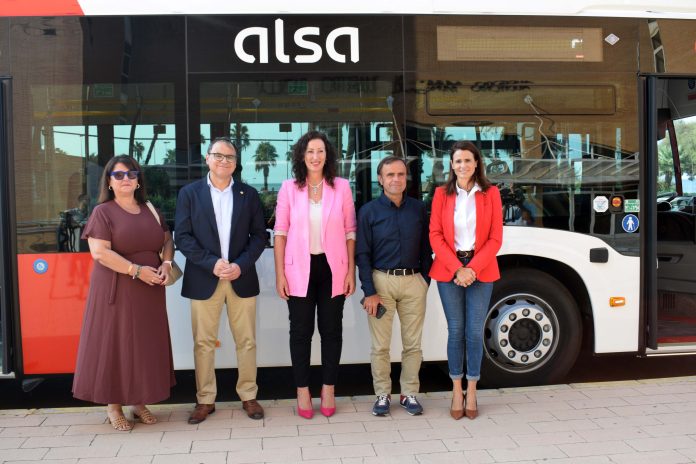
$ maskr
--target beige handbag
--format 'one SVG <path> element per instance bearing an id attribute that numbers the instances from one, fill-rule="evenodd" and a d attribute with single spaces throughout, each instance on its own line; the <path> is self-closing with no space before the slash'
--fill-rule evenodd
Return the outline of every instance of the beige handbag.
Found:
<path id="1" fill-rule="evenodd" d="M 171 270 L 169 274 L 169 278 L 165 286 L 173 285 L 176 281 L 182 277 L 183 272 L 176 262 L 176 261 L 172 259 L 172 263 Z M 158 222 L 161 226 L 160 218 L 151 202 L 147 201 L 146 204 Z M 162 260 L 162 250 L 159 254 Z"/>

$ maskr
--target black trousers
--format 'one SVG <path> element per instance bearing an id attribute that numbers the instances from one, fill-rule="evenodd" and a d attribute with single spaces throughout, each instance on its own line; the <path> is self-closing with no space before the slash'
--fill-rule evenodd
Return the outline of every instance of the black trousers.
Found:
<path id="1" fill-rule="evenodd" d="M 342 347 L 342 320 L 345 295 L 340 295 L 332 298 L 332 276 L 330 267 L 324 254 L 311 256 L 311 262 L 309 284 L 306 298 L 290 296 L 288 301 L 290 328 L 290 351 L 295 381 L 297 388 L 309 386 L 310 372 L 311 343 L 314 330 L 315 314 L 318 323 L 318 327 L 321 340 L 321 355 L 323 384 L 330 385 L 336 384 Z"/>

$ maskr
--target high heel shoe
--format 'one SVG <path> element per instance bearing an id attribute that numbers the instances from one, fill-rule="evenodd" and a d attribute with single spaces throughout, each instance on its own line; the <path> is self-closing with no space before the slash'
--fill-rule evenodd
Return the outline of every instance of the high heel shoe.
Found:
<path id="1" fill-rule="evenodd" d="M 455 410 L 451 405 L 450 412 L 450 416 L 455 420 L 460 420 L 464 415 L 464 409 Z M 466 394 L 465 391 L 462 395 L 463 398 L 462 403 L 462 407 L 463 409 L 465 402 L 466 398 Z M 452 401 L 452 405 L 453 405 L 454 399 L 453 397 Z"/>
<path id="2" fill-rule="evenodd" d="M 297 414 L 301 417 L 302 417 L 306 419 L 312 419 L 314 413 L 313 408 L 307 409 L 302 409 L 300 406 L 299 399 L 298 397 L 297 404 Z M 311 403 L 311 396 L 310 398 L 310 405 Z"/>
<path id="3" fill-rule="evenodd" d="M 336 409 L 335 405 L 334 407 L 325 407 L 323 406 L 324 394 L 324 389 L 322 388 L 320 396 L 321 400 L 320 410 L 321 414 L 325 416 L 326 417 L 330 417 L 335 414 Z"/>
<path id="4" fill-rule="evenodd" d="M 465 407 L 464 413 L 468 419 L 473 420 L 478 416 L 477 401 L 477 399 L 475 399 L 475 409 L 470 409 Z"/>

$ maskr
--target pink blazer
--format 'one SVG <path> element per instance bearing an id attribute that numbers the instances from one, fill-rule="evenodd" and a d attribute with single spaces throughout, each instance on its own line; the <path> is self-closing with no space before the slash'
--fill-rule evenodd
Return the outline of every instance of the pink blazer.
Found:
<path id="1" fill-rule="evenodd" d="M 283 182 L 277 197 L 275 231 L 287 232 L 287 241 L 285 249 L 285 274 L 291 296 L 306 297 L 308 288 L 310 271 L 309 214 L 309 199 L 307 186 L 299 190 L 293 178 Z M 325 183 L 322 200 L 322 221 L 321 234 L 322 246 L 332 273 L 332 297 L 342 294 L 344 283 L 348 270 L 348 258 L 346 240 L 346 234 L 357 230 L 355 209 L 349 182 L 342 178 L 334 178 L 334 188 Z"/>

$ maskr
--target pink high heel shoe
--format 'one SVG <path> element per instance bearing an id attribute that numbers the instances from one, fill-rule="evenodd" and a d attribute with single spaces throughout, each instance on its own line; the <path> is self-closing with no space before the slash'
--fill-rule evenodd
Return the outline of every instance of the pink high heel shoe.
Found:
<path id="1" fill-rule="evenodd" d="M 326 417 L 330 417 L 335 414 L 336 410 L 335 406 L 330 408 L 326 407 L 323 406 L 324 389 L 322 388 L 320 396 L 321 400 L 320 410 L 321 414 L 325 416 Z"/>
<path id="2" fill-rule="evenodd" d="M 313 408 L 307 409 L 302 409 L 300 406 L 299 402 L 299 398 L 298 397 L 297 404 L 297 414 L 301 417 L 305 418 L 306 419 L 312 419 L 314 413 Z M 310 405 L 312 400 L 310 395 Z"/>

